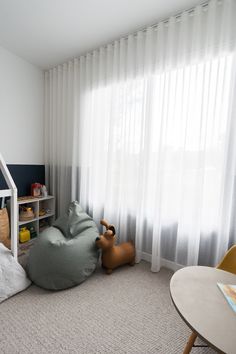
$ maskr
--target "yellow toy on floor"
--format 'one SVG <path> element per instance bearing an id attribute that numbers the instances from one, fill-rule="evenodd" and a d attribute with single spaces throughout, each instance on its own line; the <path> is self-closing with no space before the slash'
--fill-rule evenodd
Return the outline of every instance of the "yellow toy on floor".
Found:
<path id="1" fill-rule="evenodd" d="M 134 265 L 135 261 L 135 250 L 134 245 L 132 241 L 123 243 L 119 245 L 115 246 L 115 239 L 116 241 L 115 232 L 116 234 L 114 225 L 109 225 L 107 221 L 101 219 L 100 223 L 107 228 L 106 229 L 105 233 L 96 238 L 96 244 L 98 248 L 101 248 L 102 252 L 102 265 L 106 270 L 106 274 L 111 274 L 114 269 L 122 265 L 127 264 Z"/>

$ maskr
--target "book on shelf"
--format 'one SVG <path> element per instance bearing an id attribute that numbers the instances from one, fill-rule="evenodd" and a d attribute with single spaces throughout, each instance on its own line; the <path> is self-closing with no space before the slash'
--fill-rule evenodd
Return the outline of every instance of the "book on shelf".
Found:
<path id="1" fill-rule="evenodd" d="M 236 313 L 236 285 L 232 285 L 228 284 L 217 283 L 218 286 L 221 291 L 225 297 L 228 303 L 234 312 Z"/>

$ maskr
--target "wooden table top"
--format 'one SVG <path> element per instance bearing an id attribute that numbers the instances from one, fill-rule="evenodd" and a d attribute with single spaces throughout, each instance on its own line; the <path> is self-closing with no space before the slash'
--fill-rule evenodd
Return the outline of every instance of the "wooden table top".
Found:
<path id="1" fill-rule="evenodd" d="M 236 354 L 236 314 L 227 302 L 224 296 L 216 284 L 219 283 L 236 285 L 236 275 L 215 268 L 198 266 L 182 268 L 173 275 L 170 284 L 170 291 L 173 302 L 178 312 L 185 322 L 193 331 L 197 332 L 199 336 L 213 348 L 223 353 L 232 354 Z"/>

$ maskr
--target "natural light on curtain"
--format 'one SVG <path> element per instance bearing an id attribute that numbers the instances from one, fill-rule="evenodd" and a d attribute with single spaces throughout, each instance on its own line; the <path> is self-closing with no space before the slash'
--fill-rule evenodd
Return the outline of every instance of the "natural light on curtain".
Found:
<path id="1" fill-rule="evenodd" d="M 152 223 L 153 211 L 156 203 L 153 197 L 153 187 L 157 182 L 157 173 L 155 172 L 160 153 L 165 157 L 160 172 L 164 175 L 162 179 L 162 193 L 167 204 L 163 209 L 163 222 L 168 225 L 176 221 L 178 217 L 181 194 L 178 188 L 177 177 L 185 187 L 185 200 L 188 223 L 192 226 L 191 210 L 199 192 L 198 185 L 199 169 L 207 167 L 204 178 L 208 188 L 206 206 L 209 210 L 202 211 L 202 231 L 209 232 L 217 227 L 217 218 L 215 205 L 220 203 L 219 192 L 224 169 L 224 151 L 227 135 L 227 120 L 229 107 L 230 87 L 232 72 L 232 55 L 181 69 L 177 69 L 150 77 L 144 82 L 141 78 L 127 83 L 119 83 L 117 105 L 113 114 L 113 123 L 110 127 L 108 136 L 104 136 L 104 140 L 99 142 L 104 151 L 98 150 L 100 156 L 108 155 L 112 144 L 113 157 L 117 161 L 111 161 L 110 169 L 113 164 L 119 169 L 122 162 L 127 165 L 124 170 L 124 180 L 121 185 L 117 177 L 120 171 L 114 171 L 114 182 L 111 189 L 116 189 L 117 197 L 121 196 L 119 188 L 125 189 L 123 202 L 127 205 L 130 213 L 135 215 L 139 198 L 138 191 L 138 178 L 140 155 L 144 153 L 146 160 L 145 145 L 145 134 L 148 134 L 148 164 L 150 170 L 148 174 L 148 183 L 151 187 L 149 197 L 148 194 L 149 186 L 144 187 L 147 201 L 145 216 L 148 221 Z M 97 115 L 99 111 L 109 117 L 110 99 L 113 88 L 112 85 L 95 90 L 87 94 L 86 101 L 88 108 L 93 100 Z M 148 119 L 148 127 L 144 126 L 142 106 L 146 86 L 151 86 L 152 93 L 149 99 L 153 101 L 150 108 Z M 106 194 L 106 183 L 99 182 L 100 188 L 95 187 L 91 195 L 91 204 L 99 204 Z M 100 117 L 99 123 L 110 124 Z M 89 160 L 85 159 L 85 167 L 89 168 Z M 98 162 L 102 163 L 102 159 L 97 156 Z M 126 180 L 127 173 L 131 173 L 128 180 Z M 87 203 L 86 192 L 84 203 Z M 126 111 L 124 115 L 124 105 Z M 109 174 L 113 171 L 109 169 Z"/>
<path id="2" fill-rule="evenodd" d="M 158 271 L 164 259 L 174 263 L 214 265 L 222 254 L 235 239 L 233 214 L 235 206 L 233 202 L 235 169 L 234 123 L 235 113 L 233 104 L 235 95 L 235 48 L 234 25 L 235 3 L 227 0 L 220 2 L 211 0 L 207 6 L 198 6 L 193 11 L 184 13 L 145 31 L 141 31 L 106 47 L 52 70 L 46 74 L 46 165 L 50 188 L 58 197 L 58 212 L 62 213 L 71 199 L 78 199 L 98 223 L 103 216 L 116 225 L 120 242 L 131 238 L 136 241 L 137 260 L 144 258 L 152 261 L 152 271 Z"/>

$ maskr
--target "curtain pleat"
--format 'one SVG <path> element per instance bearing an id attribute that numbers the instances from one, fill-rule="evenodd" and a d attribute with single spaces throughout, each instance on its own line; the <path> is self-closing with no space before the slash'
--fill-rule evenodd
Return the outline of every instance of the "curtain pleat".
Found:
<path id="1" fill-rule="evenodd" d="M 131 239 L 135 240 L 137 261 L 150 259 L 152 271 L 159 271 L 164 259 L 172 264 L 191 265 L 197 264 L 215 265 L 230 245 L 235 241 L 235 164 L 235 62 L 236 34 L 235 25 L 236 3 L 230 0 L 212 0 L 206 5 L 202 5 L 141 31 L 52 69 L 45 73 L 45 154 L 47 182 L 51 192 L 56 195 L 58 215 L 63 213 L 71 200 L 77 199 L 98 224 L 103 216 L 116 225 L 119 242 Z"/>

